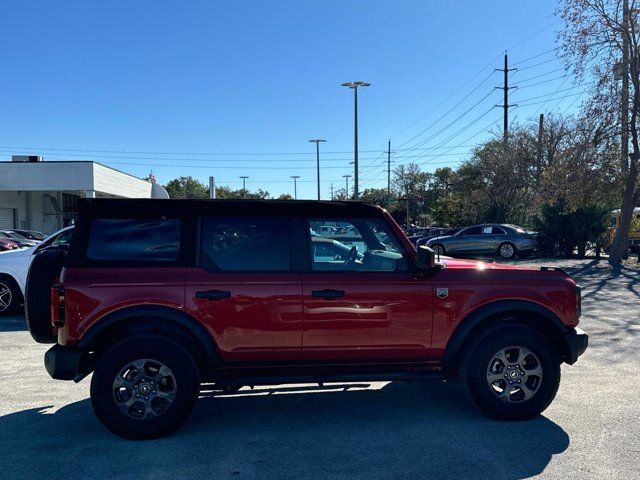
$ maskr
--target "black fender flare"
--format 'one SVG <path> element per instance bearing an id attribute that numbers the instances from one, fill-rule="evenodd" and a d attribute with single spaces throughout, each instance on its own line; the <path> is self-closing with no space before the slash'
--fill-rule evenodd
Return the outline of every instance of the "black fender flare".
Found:
<path id="1" fill-rule="evenodd" d="M 87 349 L 97 337 L 111 327 L 131 319 L 141 317 L 161 320 L 175 323 L 189 331 L 199 342 L 202 346 L 208 358 L 213 362 L 212 365 L 219 365 L 221 361 L 220 353 L 214 339 L 207 331 L 202 324 L 185 312 L 168 307 L 157 305 L 142 305 L 126 307 L 110 313 L 106 315 L 93 324 L 83 336 L 78 345 L 80 349 Z"/>
<path id="2" fill-rule="evenodd" d="M 521 313 L 532 313 L 547 320 L 546 325 L 552 325 L 555 331 L 559 334 L 563 334 L 567 332 L 568 328 L 561 320 L 558 316 L 548 309 L 534 302 L 523 300 L 498 300 L 479 307 L 467 315 L 457 326 L 447 344 L 442 361 L 444 365 L 449 365 L 453 363 L 465 342 L 472 334 L 474 329 L 490 318 L 504 316 L 505 320 L 509 318 L 507 314 L 516 312 Z"/>

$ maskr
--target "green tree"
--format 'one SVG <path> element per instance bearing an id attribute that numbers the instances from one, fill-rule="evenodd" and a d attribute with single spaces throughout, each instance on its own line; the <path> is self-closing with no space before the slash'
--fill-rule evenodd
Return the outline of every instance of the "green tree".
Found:
<path id="1" fill-rule="evenodd" d="M 560 45 L 566 64 L 580 77 L 590 82 L 591 99 L 587 108 L 589 116 L 615 126 L 616 136 L 620 144 L 619 167 L 620 178 L 621 218 L 611 250 L 610 261 L 618 265 L 627 253 L 629 231 L 634 208 L 640 198 L 639 172 L 640 168 L 640 24 L 638 16 L 640 4 L 639 0 L 562 0 L 558 13 L 566 24 L 559 35 Z M 630 142 L 633 148 L 629 151 Z"/>
<path id="2" fill-rule="evenodd" d="M 202 183 L 190 176 L 182 176 L 168 182 L 164 187 L 170 198 L 177 199 L 204 199 L 209 198 L 209 189 Z"/>

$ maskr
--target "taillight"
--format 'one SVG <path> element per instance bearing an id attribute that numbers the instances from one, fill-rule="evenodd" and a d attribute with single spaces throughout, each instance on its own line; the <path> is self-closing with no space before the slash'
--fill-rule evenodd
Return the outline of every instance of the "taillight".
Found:
<path id="1" fill-rule="evenodd" d="M 55 327 L 60 327 L 64 326 L 65 319 L 64 316 L 64 309 L 65 297 L 64 288 L 61 284 L 56 284 L 51 287 L 50 295 L 51 317 L 51 324 Z"/>
<path id="2" fill-rule="evenodd" d="M 580 318 L 581 314 L 581 288 L 580 284 L 575 286 L 576 304 L 576 308 L 577 318 Z"/>

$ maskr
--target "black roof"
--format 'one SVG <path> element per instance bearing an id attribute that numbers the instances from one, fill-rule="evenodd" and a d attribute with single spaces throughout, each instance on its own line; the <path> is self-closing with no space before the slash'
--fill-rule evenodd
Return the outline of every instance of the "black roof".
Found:
<path id="1" fill-rule="evenodd" d="M 382 212 L 381 208 L 367 203 L 356 201 L 321 201 L 299 200 L 205 200 L 163 199 L 79 199 L 79 211 L 81 216 L 116 218 L 133 218 L 154 216 L 215 214 L 219 215 L 264 216 L 312 216 L 335 217 L 379 217 Z"/>

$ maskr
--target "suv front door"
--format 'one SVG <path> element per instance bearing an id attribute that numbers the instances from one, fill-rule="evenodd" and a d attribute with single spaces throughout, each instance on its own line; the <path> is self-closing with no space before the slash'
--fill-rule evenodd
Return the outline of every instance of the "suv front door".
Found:
<path id="1" fill-rule="evenodd" d="M 432 318 L 432 282 L 408 268 L 409 255 L 382 219 L 347 219 L 311 218 L 306 232 L 322 232 L 322 225 L 346 224 L 350 226 L 348 236 L 332 235 L 330 240 L 311 233 L 307 238 L 311 257 L 311 269 L 302 273 L 304 315 L 302 359 L 310 361 L 419 361 L 427 358 L 431 340 Z M 329 248 L 336 254 L 327 254 Z"/>
<path id="2" fill-rule="evenodd" d="M 225 362 L 280 361 L 296 361 L 300 359 L 302 322 L 302 296 L 300 275 L 290 271 L 290 222 L 289 218 L 217 217 L 206 217 L 201 220 L 199 266 L 187 269 L 185 304 L 187 311 L 201 321 L 216 340 L 222 358 Z"/>

